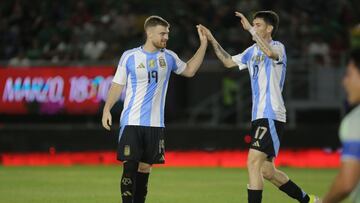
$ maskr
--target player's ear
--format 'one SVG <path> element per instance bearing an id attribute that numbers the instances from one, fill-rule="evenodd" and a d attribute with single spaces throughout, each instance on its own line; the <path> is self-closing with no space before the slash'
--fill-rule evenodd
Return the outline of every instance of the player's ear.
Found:
<path id="1" fill-rule="evenodd" d="M 269 33 L 272 33 L 274 27 L 271 25 L 267 25 L 266 31 Z"/>
<path id="2" fill-rule="evenodd" d="M 152 27 L 149 27 L 145 30 L 147 38 L 151 38 L 152 36 L 152 32 L 153 34 L 152 29 Z"/>

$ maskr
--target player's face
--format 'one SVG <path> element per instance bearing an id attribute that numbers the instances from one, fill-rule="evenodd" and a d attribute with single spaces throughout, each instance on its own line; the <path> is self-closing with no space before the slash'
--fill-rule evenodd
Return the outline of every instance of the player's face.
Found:
<path id="1" fill-rule="evenodd" d="M 159 49 L 166 48 L 167 42 L 169 38 L 169 27 L 161 26 L 162 25 L 158 25 L 154 27 L 151 27 L 148 34 L 148 39 L 153 45 L 154 46 Z"/>
<path id="2" fill-rule="evenodd" d="M 264 38 L 271 37 L 272 27 L 272 26 L 267 24 L 262 18 L 255 18 L 253 21 L 253 26 L 254 28 L 260 36 Z"/>
<path id="3" fill-rule="evenodd" d="M 347 93 L 347 97 L 350 104 L 359 104 L 360 102 L 360 72 L 358 68 L 356 68 L 355 63 L 352 61 L 350 61 L 347 67 L 347 69 L 345 75 L 343 79 L 343 85 Z"/>

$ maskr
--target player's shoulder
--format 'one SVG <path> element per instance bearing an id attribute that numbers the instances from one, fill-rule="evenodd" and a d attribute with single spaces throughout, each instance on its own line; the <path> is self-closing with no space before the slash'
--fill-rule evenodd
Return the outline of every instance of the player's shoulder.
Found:
<path id="1" fill-rule="evenodd" d="M 127 63 L 127 62 L 130 57 L 131 56 L 141 49 L 141 47 L 136 47 L 138 48 L 135 48 L 124 51 L 120 59 L 119 64 L 122 64 Z"/>
<path id="2" fill-rule="evenodd" d="M 360 136 L 358 133 L 360 130 L 360 124 L 359 126 L 360 120 L 360 105 L 359 105 L 356 107 L 342 120 L 340 129 L 341 131 L 341 136 L 343 140 L 345 139 L 356 140 L 360 141 Z"/>
<path id="3" fill-rule="evenodd" d="M 177 56 L 177 54 L 173 51 L 169 49 L 164 48 L 163 50 L 162 48 L 162 53 L 163 51 L 166 55 L 167 54 L 174 56 Z"/>
<path id="4" fill-rule="evenodd" d="M 162 52 L 166 53 L 164 54 L 167 55 L 174 59 L 178 58 L 178 55 L 173 51 L 169 49 L 164 49 L 166 48 L 162 49 Z"/>
<path id="5" fill-rule="evenodd" d="M 274 46 L 276 46 L 285 47 L 283 43 L 279 41 L 274 40 L 270 43 Z"/>
<path id="6" fill-rule="evenodd" d="M 141 47 L 137 47 L 135 48 L 129 49 L 125 51 L 124 50 L 123 56 L 126 56 L 136 53 L 136 52 L 141 50 Z"/>
<path id="7" fill-rule="evenodd" d="M 274 40 L 271 42 L 275 45 L 283 45 L 283 43 L 279 41 L 275 40 Z"/>
<path id="8" fill-rule="evenodd" d="M 257 43 L 255 43 L 253 44 L 246 49 L 247 50 L 254 48 L 257 46 Z"/>
<path id="9" fill-rule="evenodd" d="M 351 122 L 355 124 L 356 122 L 357 124 L 360 123 L 360 104 L 358 105 L 350 112 L 348 116 L 347 116 L 350 121 L 353 121 Z"/>
<path id="10" fill-rule="evenodd" d="M 247 53 L 251 50 L 252 50 L 257 47 L 257 45 L 255 42 L 254 44 L 246 48 L 244 52 L 242 53 Z"/>

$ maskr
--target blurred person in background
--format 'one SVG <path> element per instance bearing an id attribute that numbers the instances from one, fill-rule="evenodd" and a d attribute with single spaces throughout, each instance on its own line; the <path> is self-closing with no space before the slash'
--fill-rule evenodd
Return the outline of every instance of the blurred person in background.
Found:
<path id="1" fill-rule="evenodd" d="M 126 90 L 124 105 L 120 120 L 120 131 L 117 155 L 117 159 L 123 162 L 123 172 L 121 180 L 121 193 L 123 203 L 144 203 L 147 193 L 147 184 L 152 164 L 165 163 L 164 122 L 164 107 L 168 83 L 171 72 L 187 77 L 193 77 L 199 68 L 203 60 L 207 46 L 207 37 L 201 32 L 199 27 L 197 29 L 200 41 L 200 46 L 192 58 L 186 63 L 181 60 L 175 52 L 165 49 L 169 38 L 169 30 L 170 26 L 168 22 L 159 16 L 150 16 L 145 20 L 144 27 L 146 34 L 146 41 L 144 45 L 124 52 L 118 65 L 103 111 L 102 123 L 103 127 L 109 130 L 112 123 L 112 117 L 110 111 L 113 106 L 118 99 L 125 86 Z"/>
<path id="2" fill-rule="evenodd" d="M 323 200 L 323 203 L 337 203 L 345 199 L 350 195 L 353 202 L 360 203 L 360 49 L 358 48 L 351 52 L 349 61 L 345 75 L 343 79 L 343 85 L 347 95 L 348 102 L 355 108 L 342 120 L 339 133 L 342 144 L 341 162 L 339 171 L 329 190 Z"/>
<path id="3" fill-rule="evenodd" d="M 10 59 L 8 65 L 8 66 L 13 67 L 29 67 L 30 65 L 30 59 L 28 58 L 27 57 L 22 49 L 21 49 L 16 56 Z"/>
<path id="4" fill-rule="evenodd" d="M 93 39 L 88 41 L 85 45 L 83 49 L 83 54 L 85 57 L 86 58 L 92 60 L 99 60 L 102 56 L 104 52 L 108 46 L 107 43 L 100 38 L 99 33 L 97 33 L 93 35 Z"/>
<path id="5" fill-rule="evenodd" d="M 225 51 L 206 27 L 200 26 L 203 31 L 212 45 L 218 58 L 223 62 L 224 66 L 228 68 L 239 67 L 239 70 L 248 69 L 250 73 L 253 98 L 251 137 L 252 137 L 247 163 L 249 179 L 248 190 L 248 203 L 261 203 L 262 199 L 263 185 L 263 178 L 269 181 L 286 194 L 302 203 L 313 203 L 318 202 L 318 197 L 305 193 L 298 185 L 291 181 L 286 174 L 275 167 L 274 160 L 277 157 L 280 145 L 280 141 L 286 120 L 286 111 L 282 95 L 285 78 L 287 59 L 284 45 L 280 42 L 272 39 L 278 29 L 279 21 L 278 15 L 272 11 L 259 11 L 254 14 L 253 25 L 251 25 L 245 16 L 241 13 L 235 11 L 235 15 L 240 18 L 243 28 L 251 34 L 253 39 L 256 43 L 238 55 L 232 56 Z"/>

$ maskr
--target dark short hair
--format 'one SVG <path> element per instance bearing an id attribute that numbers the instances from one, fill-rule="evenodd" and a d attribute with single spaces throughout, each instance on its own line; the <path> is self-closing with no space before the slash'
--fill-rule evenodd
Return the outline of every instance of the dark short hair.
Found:
<path id="1" fill-rule="evenodd" d="M 260 18 L 262 18 L 265 22 L 265 23 L 269 24 L 273 26 L 272 35 L 272 37 L 274 37 L 278 29 L 279 23 L 279 18 L 278 14 L 277 14 L 273 11 L 259 11 L 254 14 L 253 19 Z"/>
<path id="2" fill-rule="evenodd" d="M 356 48 L 356 49 L 351 50 L 349 57 L 349 60 L 353 61 L 357 69 L 360 71 L 360 48 Z"/>
<path id="3" fill-rule="evenodd" d="M 153 15 L 154 16 L 150 16 L 145 20 L 144 27 L 145 31 L 148 27 L 154 27 L 158 25 L 164 26 L 166 27 L 170 27 L 170 24 L 164 19 L 159 16 Z"/>

